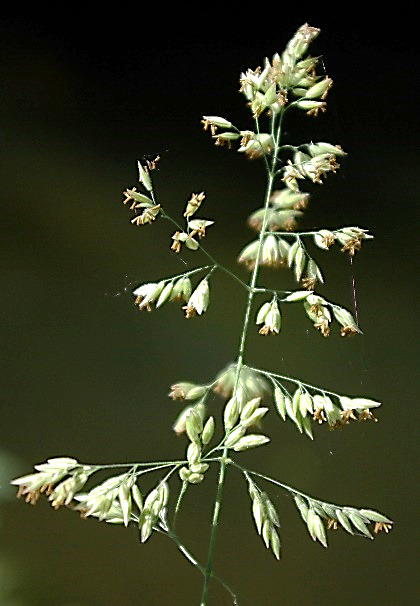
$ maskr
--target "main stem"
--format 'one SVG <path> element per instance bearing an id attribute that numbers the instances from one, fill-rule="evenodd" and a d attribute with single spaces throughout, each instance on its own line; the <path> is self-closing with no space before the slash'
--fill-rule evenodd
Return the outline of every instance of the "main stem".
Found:
<path id="1" fill-rule="evenodd" d="M 259 265 L 264 237 L 266 232 L 268 220 L 268 215 L 267 210 L 272 192 L 278 160 L 277 156 L 280 143 L 282 122 L 284 111 L 282 109 L 278 116 L 278 121 L 276 127 L 276 115 L 274 114 L 271 119 L 271 133 L 275 142 L 272 157 L 271 168 L 266 157 L 267 173 L 267 183 L 265 195 L 263 224 L 260 231 L 259 240 L 259 244 L 254 268 L 251 275 L 248 286 L 248 294 L 243 323 L 237 359 L 235 382 L 233 393 L 235 398 L 239 382 L 241 370 L 243 365 L 246 341 L 251 314 L 251 309 L 258 277 L 259 269 Z M 221 508 L 223 491 L 226 473 L 228 448 L 224 447 L 223 454 L 221 459 L 217 490 L 213 513 L 211 534 L 209 543 L 208 556 L 204 579 L 203 588 L 200 606 L 206 606 L 209 586 L 212 575 L 213 560 L 215 544 Z M 258 123 L 256 120 L 257 132 L 259 132 Z"/>

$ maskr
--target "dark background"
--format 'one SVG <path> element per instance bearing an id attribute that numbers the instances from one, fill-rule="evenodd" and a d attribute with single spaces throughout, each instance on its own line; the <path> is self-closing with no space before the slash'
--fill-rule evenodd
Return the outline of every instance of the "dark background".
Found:
<path id="1" fill-rule="evenodd" d="M 320 293 L 345 306 L 352 307 L 354 276 L 363 337 L 322 339 L 298 308 L 288 307 L 281 336 L 265 340 L 251 329 L 246 361 L 349 395 L 362 395 L 383 401 L 378 423 L 354 424 L 334 433 L 320 426 L 313 443 L 298 434 L 290 423 L 282 425 L 271 411 L 265 424 L 273 440 L 269 446 L 241 457 L 248 465 L 323 500 L 381 510 L 397 521 L 392 532 L 370 541 L 330 532 L 328 550 L 313 543 L 286 493 L 269 490 L 282 520 L 283 559 L 277 563 L 255 534 L 244 482 L 232 472 L 228 477 L 214 566 L 237 591 L 240 605 L 296 604 L 359 606 L 415 603 L 415 538 L 417 523 L 416 441 L 418 430 L 416 374 L 416 239 L 418 190 L 417 165 L 418 50 L 409 15 L 399 21 L 349 12 L 327 16 L 267 9 L 241 18 L 242 26 L 223 12 L 178 16 L 166 30 L 146 13 L 52 19 L 7 17 L 1 22 L 1 179 L 3 343 L 0 452 L 0 603 L 5 606 L 122 606 L 199 603 L 201 577 L 165 538 L 154 536 L 147 545 L 139 545 L 135 530 L 82 521 L 71 511 L 54 512 L 43 500 L 34 509 L 14 500 L 8 481 L 51 456 L 71 455 L 86 463 L 180 458 L 185 444 L 170 431 L 179 406 L 166 398 L 169 385 L 180 379 L 206 382 L 236 355 L 244 293 L 222 274 L 213 277 L 211 306 L 204 317 L 186 322 L 175 304 L 150 314 L 139 314 L 132 304 L 131 289 L 138 284 L 176 274 L 205 261 L 189 252 L 176 257 L 169 250 L 171 227 L 163 221 L 140 229 L 130 226 L 130 213 L 121 203 L 123 189 L 137 182 L 136 160 L 159 152 L 162 159 L 155 181 L 159 197 L 171 214 L 179 216 L 190 193 L 206 190 L 205 215 L 217 221 L 208 233 L 207 247 L 246 280 L 246 271 L 235 266 L 236 253 L 253 237 L 243 219 L 260 204 L 264 183 L 263 165 L 214 146 L 199 125 L 202 114 L 222 115 L 244 128 L 253 128 L 242 96 L 237 94 L 239 73 L 278 51 L 304 21 L 323 29 L 311 52 L 323 55 L 326 73 L 334 79 L 327 112 L 316 121 L 301 114 L 286 124 L 286 138 L 295 144 L 312 139 L 340 143 L 349 154 L 338 173 L 316 188 L 301 228 L 359 225 L 375 233 L 352 264 L 340 252 L 315 251 L 328 280 Z M 205 561 L 216 475 L 210 473 L 203 485 L 190 489 L 178 527 L 191 551 Z M 279 288 L 294 287 L 288 274 L 263 271 L 262 280 Z M 208 604 L 228 605 L 232 602 L 215 584 Z M 211 413 L 219 416 L 222 402 L 214 397 Z"/>

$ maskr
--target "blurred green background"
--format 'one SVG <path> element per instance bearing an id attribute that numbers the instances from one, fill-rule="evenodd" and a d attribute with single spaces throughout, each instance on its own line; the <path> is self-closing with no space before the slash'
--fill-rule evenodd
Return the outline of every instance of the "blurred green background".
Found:
<path id="1" fill-rule="evenodd" d="M 378 424 L 354 424 L 334 433 L 319 426 L 313 443 L 298 434 L 291 423 L 282 425 L 271 411 L 265 423 L 273 443 L 241 458 L 251 466 L 319 498 L 337 503 L 375 508 L 397 520 L 392 533 L 370 541 L 330 532 L 328 551 L 312 542 L 288 495 L 269 489 L 282 521 L 283 558 L 279 563 L 266 551 L 254 529 L 246 487 L 236 473 L 229 473 L 214 566 L 237 591 L 239 605 L 387 605 L 416 603 L 415 538 L 417 511 L 417 282 L 417 102 L 412 90 L 418 50 L 398 23 L 316 16 L 298 11 L 255 31 L 221 24 L 202 26 L 199 13 L 190 14 L 188 24 L 180 18 L 170 33 L 142 17 L 102 15 L 100 19 L 70 17 L 58 24 L 41 18 L 6 17 L 1 20 L 1 178 L 3 343 L 0 454 L 0 601 L 3 606 L 82 606 L 198 604 L 202 579 L 166 539 L 154 535 L 147 545 L 140 545 L 135 531 L 87 521 L 66 510 L 55 512 L 42 500 L 35 509 L 16 501 L 8 482 L 51 456 L 69 455 L 88 463 L 179 458 L 185 443 L 170 431 L 179 406 L 167 398 L 169 385 L 180 379 L 206 382 L 235 357 L 240 327 L 243 292 L 222 274 L 213 276 L 211 305 L 204 317 L 186 322 L 176 304 L 150 314 L 139 314 L 132 304 L 131 289 L 140 283 L 179 273 L 202 262 L 193 252 L 175 255 L 169 251 L 171 226 L 163 221 L 140 229 L 132 226 L 120 192 L 137 181 L 136 160 L 159 153 L 162 159 L 155 180 L 159 198 L 173 215 L 179 216 L 190 193 L 206 190 L 205 215 L 217 222 L 208 232 L 207 247 L 246 280 L 247 272 L 234 264 L 238 252 L 253 236 L 243 220 L 260 203 L 264 185 L 263 165 L 213 145 L 200 126 L 201 115 L 221 115 L 248 129 L 252 124 L 242 96 L 237 94 L 239 73 L 278 51 L 305 20 L 323 30 L 312 51 L 323 55 L 326 72 L 334 81 L 327 112 L 316 121 L 301 114 L 286 123 L 286 138 L 295 144 L 313 139 L 340 143 L 349 154 L 338 173 L 316 188 L 300 228 L 358 225 L 375 233 L 350 266 L 347 256 L 316 250 L 327 279 L 320 293 L 351 309 L 353 276 L 363 336 L 348 340 L 316 334 L 300 308 L 288 307 L 280 337 L 265 340 L 252 329 L 247 346 L 247 362 L 347 394 L 382 400 Z M 178 529 L 196 556 L 205 559 L 216 476 L 210 473 L 203 485 L 189 490 Z M 287 273 L 264 270 L 263 283 L 286 289 L 294 285 Z M 214 584 L 209 603 L 227 606 L 233 602 Z M 211 413 L 220 415 L 221 399 L 213 398 Z"/>

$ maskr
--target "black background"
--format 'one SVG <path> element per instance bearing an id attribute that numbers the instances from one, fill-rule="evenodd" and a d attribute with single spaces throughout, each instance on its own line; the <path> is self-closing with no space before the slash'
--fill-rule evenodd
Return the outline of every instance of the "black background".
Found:
<path id="1" fill-rule="evenodd" d="M 169 384 L 181 379 L 206 382 L 235 356 L 243 306 L 241 289 L 221 275 L 213 277 L 211 306 L 204 317 L 186 322 L 176 305 L 140 315 L 132 305 L 131 289 L 141 283 L 178 273 L 201 262 L 190 252 L 177 257 L 169 252 L 171 229 L 164 221 L 139 229 L 130 225 L 128 210 L 120 203 L 122 190 L 137 183 L 136 160 L 158 153 L 163 157 L 155 180 L 158 196 L 170 213 L 179 216 L 190 193 L 206 190 L 205 214 L 217 222 L 208 232 L 207 247 L 246 280 L 246 272 L 234 264 L 239 249 L 253 237 L 243 219 L 260 204 L 265 180 L 262 165 L 215 146 L 200 126 L 201 115 L 220 115 L 247 129 L 252 124 L 242 96 L 237 94 L 239 73 L 280 51 L 299 25 L 306 21 L 322 30 L 311 52 L 323 55 L 326 73 L 334 80 L 327 113 L 315 120 L 299 114 L 286 125 L 286 139 L 294 143 L 312 139 L 340 143 L 348 153 L 340 172 L 315 189 L 301 228 L 359 225 L 375 233 L 351 265 L 341 253 L 316 251 L 327 278 L 321 294 L 351 309 L 354 277 L 363 336 L 351 340 L 325 339 L 313 331 L 299 308 L 287 310 L 281 336 L 265 340 L 251 330 L 246 361 L 350 395 L 364 395 L 384 402 L 377 424 L 355 424 L 332 434 L 320 426 L 313 443 L 298 434 L 290 424 L 281 425 L 271 410 L 266 423 L 273 443 L 242 458 L 247 464 L 324 500 L 381 510 L 397 521 L 392 533 L 370 541 L 330 532 L 328 551 L 312 542 L 286 494 L 270 491 L 282 521 L 283 559 L 277 563 L 254 532 L 245 485 L 233 472 L 228 479 L 214 566 L 238 592 L 239 604 L 344 605 L 414 603 L 414 536 L 417 524 L 415 447 L 418 426 L 416 376 L 417 162 L 418 50 L 409 16 L 367 15 L 353 6 L 328 16 L 267 6 L 231 15 L 224 8 L 168 15 L 164 9 L 110 12 L 92 17 L 70 14 L 64 18 L 7 17 L 1 22 L 1 178 L 3 342 L 0 463 L 1 499 L 0 602 L 6 606 L 66 606 L 199 604 L 201 577 L 162 536 L 140 546 L 135 532 L 80 519 L 70 511 L 53 512 L 44 501 L 34 509 L 15 501 L 7 482 L 50 456 L 69 455 L 87 463 L 179 458 L 185 446 L 169 429 L 179 407 L 167 398 Z M 216 475 L 210 473 L 203 485 L 189 490 L 178 528 L 193 552 L 205 561 Z M 263 282 L 294 287 L 289 275 L 263 271 Z M 226 594 L 214 585 L 209 604 L 232 604 Z M 220 400 L 214 398 L 211 414 L 220 415 Z"/>

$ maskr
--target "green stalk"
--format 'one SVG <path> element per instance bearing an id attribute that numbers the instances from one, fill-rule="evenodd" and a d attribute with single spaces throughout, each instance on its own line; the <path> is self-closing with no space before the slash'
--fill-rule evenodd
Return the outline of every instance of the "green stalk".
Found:
<path id="1" fill-rule="evenodd" d="M 267 175 L 267 182 L 264 207 L 265 211 L 262 226 L 260 231 L 258 248 L 255 266 L 251 275 L 248 287 L 248 294 L 243 323 L 237 359 L 235 382 L 233 397 L 235 397 L 239 383 L 240 374 L 244 361 L 245 348 L 252 307 L 259 270 L 259 263 L 261 255 L 263 240 L 267 229 L 268 217 L 267 212 L 270 198 L 272 194 L 278 160 L 277 156 L 280 142 L 282 122 L 284 110 L 279 113 L 277 129 L 275 125 L 276 119 L 275 113 L 271 120 L 271 132 L 275 142 L 272 158 L 271 168 L 266 157 Z M 217 490 L 213 513 L 211 534 L 209 544 L 207 563 L 205 573 L 201 601 L 200 606 L 206 606 L 209 586 L 212 575 L 214 550 L 221 508 L 223 491 L 225 481 L 228 449 L 225 447 L 221 458 Z M 258 133 L 258 120 L 256 120 L 257 131 Z"/>
<path id="2" fill-rule="evenodd" d="M 175 534 L 176 527 L 176 524 L 177 518 L 182 501 L 188 487 L 188 482 L 184 481 L 182 484 L 178 497 L 176 505 L 172 522 L 172 530 Z"/>
<path id="3" fill-rule="evenodd" d="M 204 576 L 205 572 L 205 568 L 201 565 L 192 553 L 183 545 L 178 537 L 173 530 L 168 529 L 164 530 L 157 529 L 157 531 L 174 541 L 179 550 L 186 559 Z M 235 604 L 237 603 L 237 597 L 233 590 L 218 576 L 212 573 L 212 578 L 214 578 L 230 595 L 232 599 Z"/>
<path id="4" fill-rule="evenodd" d="M 207 251 L 205 247 L 200 243 L 199 248 L 202 253 L 211 261 L 216 269 L 220 269 L 232 278 L 239 283 L 245 288 L 249 288 L 237 275 L 222 265 L 218 263 L 216 259 Z M 179 231 L 183 231 L 183 229 L 178 222 L 165 212 L 163 208 L 161 208 L 161 217 L 171 222 Z M 188 275 L 187 272 L 185 275 Z M 155 201 L 154 196 L 153 199 Z M 188 272 L 189 273 L 193 272 Z"/>

